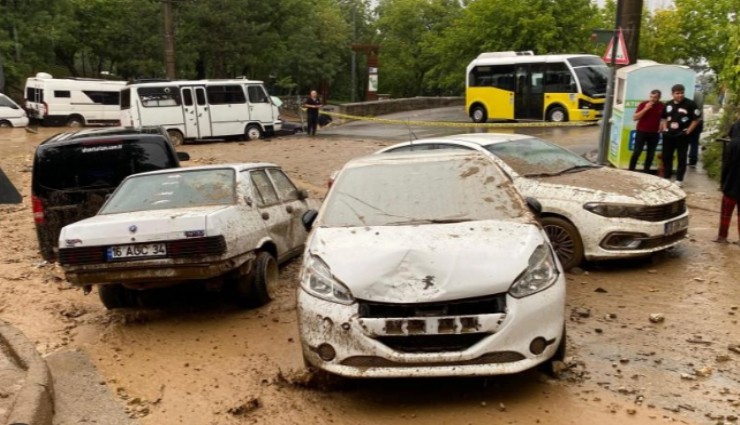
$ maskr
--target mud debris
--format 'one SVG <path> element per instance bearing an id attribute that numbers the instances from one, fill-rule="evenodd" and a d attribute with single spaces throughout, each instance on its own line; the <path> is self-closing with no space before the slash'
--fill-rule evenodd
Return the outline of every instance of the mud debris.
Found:
<path id="1" fill-rule="evenodd" d="M 246 416 L 259 408 L 264 407 L 260 399 L 256 397 L 249 397 L 243 402 L 236 406 L 227 409 L 227 413 L 228 413 L 234 416 Z"/>
<path id="2" fill-rule="evenodd" d="M 652 313 L 654 314 L 650 314 L 649 317 L 650 322 L 655 323 L 663 323 L 665 320 L 665 318 L 663 314 L 661 313 Z"/>

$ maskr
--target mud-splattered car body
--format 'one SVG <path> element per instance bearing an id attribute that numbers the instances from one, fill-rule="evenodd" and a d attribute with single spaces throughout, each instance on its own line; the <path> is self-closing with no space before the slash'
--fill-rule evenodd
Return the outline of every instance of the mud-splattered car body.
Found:
<path id="1" fill-rule="evenodd" d="M 488 375 L 517 373 L 564 354 L 564 319 L 565 285 L 562 270 L 543 230 L 510 181 L 487 156 L 472 152 L 444 152 L 428 154 L 377 155 L 351 161 L 340 171 L 324 203 L 307 242 L 298 297 L 299 328 L 306 364 L 336 374 L 353 377 Z"/>
<path id="2" fill-rule="evenodd" d="M 667 180 L 654 176 L 595 165 L 565 149 L 540 139 L 526 135 L 489 133 L 485 134 L 463 134 L 440 138 L 433 138 L 404 143 L 383 149 L 377 153 L 445 149 L 475 150 L 489 155 L 512 179 L 516 187 L 524 196 L 536 198 L 542 205 L 542 221 L 565 269 L 573 267 L 583 259 L 594 260 L 640 256 L 671 247 L 685 238 L 688 227 L 688 211 L 685 201 L 686 195 L 679 187 Z"/>
<path id="3" fill-rule="evenodd" d="M 187 281 L 213 279 L 232 272 L 248 275 L 259 252 L 268 252 L 278 263 L 302 252 L 307 234 L 300 217 L 309 209 L 317 207 L 304 191 L 298 190 L 277 165 L 260 163 L 195 167 L 138 174 L 126 178 L 101 209 L 98 215 L 64 227 L 59 238 L 60 261 L 70 282 L 77 285 L 118 284 L 135 289 L 148 289 Z"/>

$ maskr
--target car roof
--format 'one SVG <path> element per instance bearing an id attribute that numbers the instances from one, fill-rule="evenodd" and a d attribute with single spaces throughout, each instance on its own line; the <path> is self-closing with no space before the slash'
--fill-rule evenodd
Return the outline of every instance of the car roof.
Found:
<path id="1" fill-rule="evenodd" d="M 476 149 L 485 146 L 495 144 L 505 143 L 518 140 L 530 139 L 534 136 L 520 134 L 500 133 L 467 133 L 463 134 L 451 135 L 450 136 L 420 139 L 401 143 L 384 148 L 378 152 L 386 153 L 389 150 L 403 146 L 415 144 L 429 144 L 440 143 L 461 145 L 470 147 Z"/>
<path id="2" fill-rule="evenodd" d="M 462 151 L 440 150 L 438 151 L 410 152 L 390 153 L 382 155 L 370 155 L 354 159 L 345 164 L 344 168 L 353 168 L 374 165 L 379 165 L 391 163 L 396 164 L 411 164 L 449 159 L 454 160 L 473 157 L 486 159 L 494 166 L 496 166 L 494 162 L 490 160 L 487 155 L 474 151 Z"/>
<path id="3" fill-rule="evenodd" d="M 174 173 L 181 173 L 191 171 L 214 170 L 228 168 L 235 170 L 237 172 L 245 171 L 262 168 L 280 168 L 278 165 L 270 163 L 227 163 L 225 164 L 216 164 L 188 167 L 174 168 L 157 170 L 143 173 L 139 173 L 131 176 L 139 176 Z"/>
<path id="4" fill-rule="evenodd" d="M 78 143 L 84 139 L 98 139 L 115 138 L 123 140 L 137 140 L 143 137 L 158 136 L 165 137 L 165 135 L 160 127 L 153 126 L 151 127 L 135 128 L 131 127 L 111 127 L 105 128 L 87 129 L 70 132 L 65 132 L 57 134 L 42 142 L 39 146 L 49 146 L 68 145 Z"/>

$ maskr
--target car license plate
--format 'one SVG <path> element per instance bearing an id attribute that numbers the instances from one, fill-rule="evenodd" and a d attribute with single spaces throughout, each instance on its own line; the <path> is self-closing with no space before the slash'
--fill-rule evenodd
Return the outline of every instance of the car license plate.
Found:
<path id="1" fill-rule="evenodd" d="M 112 246 L 107 249 L 107 259 L 112 260 L 127 258 L 150 257 L 166 256 L 166 247 L 165 243 L 153 243 L 151 244 L 144 244 L 122 245 Z"/>
<path id="2" fill-rule="evenodd" d="M 689 223 L 688 216 L 680 218 L 680 219 L 665 223 L 664 235 L 671 235 L 676 233 L 687 228 Z"/>

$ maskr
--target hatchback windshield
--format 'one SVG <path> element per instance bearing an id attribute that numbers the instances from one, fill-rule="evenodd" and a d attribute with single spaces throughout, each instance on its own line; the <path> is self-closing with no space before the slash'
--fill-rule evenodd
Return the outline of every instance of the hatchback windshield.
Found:
<path id="1" fill-rule="evenodd" d="M 100 214 L 110 214 L 140 211 L 181 208 L 216 205 L 229 205 L 235 203 L 234 171 L 230 169 L 212 169 L 208 170 L 189 171 L 141 176 L 135 176 L 125 181 L 101 211 Z"/>
<path id="2" fill-rule="evenodd" d="M 568 150 L 538 138 L 530 138 L 484 146 L 486 149 L 501 159 L 518 174 L 524 176 L 540 176 L 555 175 L 598 167 L 594 164 Z"/>
<path id="3" fill-rule="evenodd" d="M 523 203 L 511 183 L 496 166 L 487 159 L 476 156 L 467 155 L 454 158 L 445 157 L 425 158 L 421 162 L 416 155 L 414 161 L 399 159 L 349 168 L 341 172 L 329 195 L 320 225 L 331 227 L 375 226 L 444 223 L 491 219 L 510 220 L 525 216 Z"/>

